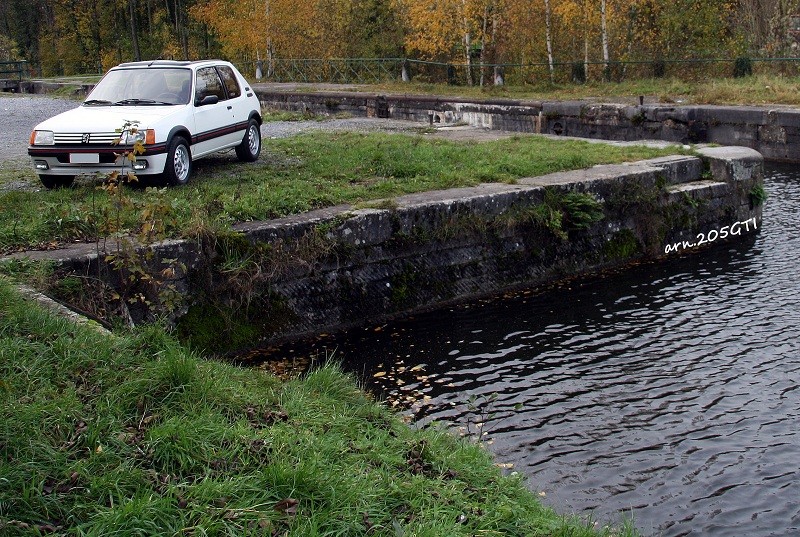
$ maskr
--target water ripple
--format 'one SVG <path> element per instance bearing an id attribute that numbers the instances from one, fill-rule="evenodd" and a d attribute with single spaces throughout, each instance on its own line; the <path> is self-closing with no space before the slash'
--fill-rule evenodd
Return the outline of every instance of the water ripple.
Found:
<path id="1" fill-rule="evenodd" d="M 770 167 L 762 230 L 736 243 L 724 244 L 698 255 L 678 256 L 624 272 L 495 301 L 486 301 L 389 325 L 382 331 L 361 330 L 332 342 L 351 369 L 372 382 L 367 384 L 392 401 L 401 401 L 421 424 L 441 420 L 482 436 L 501 461 L 515 462 L 515 469 L 528 477 L 531 489 L 545 491 L 548 502 L 566 512 L 592 512 L 596 521 L 616 521 L 631 514 L 642 533 L 667 536 L 763 536 L 800 534 L 800 281 L 797 275 L 800 240 L 797 225 L 800 208 L 800 169 Z"/>

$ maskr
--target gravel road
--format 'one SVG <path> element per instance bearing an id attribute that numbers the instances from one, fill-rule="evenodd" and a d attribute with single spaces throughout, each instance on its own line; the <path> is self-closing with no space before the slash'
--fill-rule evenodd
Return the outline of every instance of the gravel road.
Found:
<path id="1" fill-rule="evenodd" d="M 27 159 L 27 149 L 30 133 L 36 124 L 54 115 L 74 108 L 80 105 L 80 101 L 46 96 L 11 96 L 0 96 L 0 163 L 11 160 Z M 309 131 L 339 131 L 344 130 L 369 131 L 390 131 L 394 132 L 407 131 L 424 125 L 420 123 L 398 120 L 359 118 L 281 122 L 269 122 L 262 125 L 262 137 L 267 138 L 282 138 Z"/>
<path id="2" fill-rule="evenodd" d="M 81 103 L 76 100 L 62 99 L 35 95 L 31 96 L 5 95 L 0 97 L 0 163 L 12 159 L 27 158 L 27 148 L 31 131 L 36 124 L 52 116 L 76 107 Z"/>

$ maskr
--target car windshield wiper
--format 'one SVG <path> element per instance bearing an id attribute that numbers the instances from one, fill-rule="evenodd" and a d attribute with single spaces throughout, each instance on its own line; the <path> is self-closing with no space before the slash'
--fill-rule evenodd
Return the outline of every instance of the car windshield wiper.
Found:
<path id="1" fill-rule="evenodd" d="M 167 102 L 148 99 L 131 98 L 121 100 L 114 103 L 116 105 L 173 105 L 174 103 Z"/>
<path id="2" fill-rule="evenodd" d="M 94 99 L 89 99 L 91 100 L 87 100 L 82 104 L 90 106 L 97 105 L 109 105 L 113 104 L 111 101 Z"/>

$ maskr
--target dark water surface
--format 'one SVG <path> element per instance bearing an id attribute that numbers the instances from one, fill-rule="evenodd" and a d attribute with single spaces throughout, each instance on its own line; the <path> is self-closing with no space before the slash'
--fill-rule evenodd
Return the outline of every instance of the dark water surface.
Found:
<path id="1" fill-rule="evenodd" d="M 390 403 L 407 409 L 420 424 L 436 420 L 464 427 L 469 434 L 482 436 L 499 461 L 509 462 L 547 502 L 563 512 L 592 513 L 595 521 L 616 521 L 631 514 L 644 535 L 741 536 L 800 535 L 800 167 L 768 166 L 768 198 L 760 231 L 734 244 L 722 244 L 693 256 L 672 255 L 663 263 L 642 265 L 619 273 L 567 283 L 548 290 L 524 293 L 416 317 L 406 321 L 359 330 L 294 351 L 298 355 L 331 350 Z"/>

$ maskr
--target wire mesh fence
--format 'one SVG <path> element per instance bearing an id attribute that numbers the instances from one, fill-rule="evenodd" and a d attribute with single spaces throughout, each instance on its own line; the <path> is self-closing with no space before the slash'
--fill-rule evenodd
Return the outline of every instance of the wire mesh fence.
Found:
<path id="1" fill-rule="evenodd" d="M 726 78 L 760 74 L 800 76 L 800 58 L 764 58 L 648 60 L 600 62 L 553 62 L 552 67 L 547 63 L 504 64 L 448 63 L 394 58 L 390 59 L 276 59 L 271 62 L 262 62 L 261 74 L 265 80 L 277 82 L 350 83 L 369 84 L 412 80 L 418 82 L 457 85 L 492 85 L 498 83 L 514 85 L 527 85 L 545 82 L 564 83 L 579 83 L 602 80 L 618 82 L 646 78 L 672 78 L 690 81 L 708 78 Z M 257 72 L 254 66 L 250 72 Z"/>
<path id="2" fill-rule="evenodd" d="M 29 77 L 29 67 L 27 61 L 2 61 L 0 64 L 0 79 L 10 79 L 21 80 Z"/>
<path id="3" fill-rule="evenodd" d="M 757 74 L 800 76 L 800 58 L 742 58 L 661 59 L 605 62 L 597 61 L 554 62 L 551 67 L 547 62 L 487 64 L 448 63 L 400 58 L 352 58 L 330 59 L 308 58 L 277 58 L 270 61 L 241 58 L 232 60 L 248 78 L 274 82 L 313 83 L 371 84 L 405 81 L 457 85 L 493 85 L 499 83 L 520 86 L 552 82 L 557 84 L 602 81 L 620 82 L 627 80 L 658 78 L 698 81 L 710 78 L 727 78 Z M 54 77 L 72 75 L 102 74 L 103 66 L 87 61 L 74 63 L 59 61 L 45 66 L 34 66 L 24 62 L 0 62 L 0 78 Z"/>

